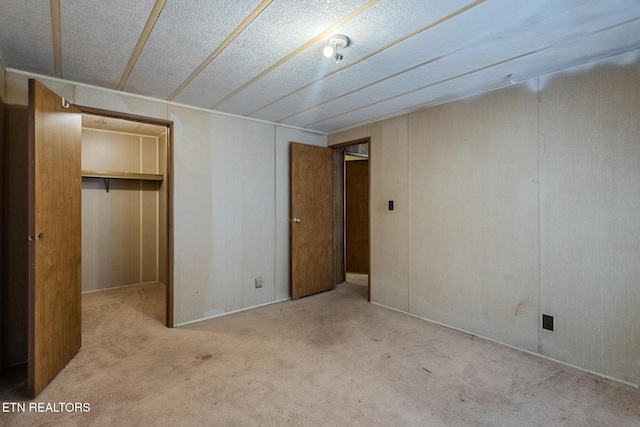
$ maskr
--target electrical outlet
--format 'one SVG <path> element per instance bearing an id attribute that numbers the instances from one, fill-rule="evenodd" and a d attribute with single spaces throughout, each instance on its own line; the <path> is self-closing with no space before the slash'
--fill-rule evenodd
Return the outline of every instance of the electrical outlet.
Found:
<path id="1" fill-rule="evenodd" d="M 255 280 L 255 288 L 262 288 L 263 284 L 263 278 L 261 277 L 256 277 Z"/>
<path id="2" fill-rule="evenodd" d="M 548 316 L 550 315 L 543 314 L 542 317 L 542 328 L 548 330 L 553 331 L 554 329 L 554 320 L 553 316 Z"/>

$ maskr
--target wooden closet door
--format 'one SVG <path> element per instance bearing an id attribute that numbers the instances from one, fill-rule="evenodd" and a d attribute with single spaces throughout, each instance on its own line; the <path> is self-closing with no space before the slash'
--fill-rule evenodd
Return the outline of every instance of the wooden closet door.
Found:
<path id="1" fill-rule="evenodd" d="M 334 285 L 332 279 L 333 271 L 332 172 L 332 149 L 291 142 L 291 168 L 290 173 L 291 207 L 291 295 L 293 299 L 332 289 Z"/>
<path id="2" fill-rule="evenodd" d="M 77 353 L 81 344 L 81 169 L 81 116 L 79 111 L 32 78 L 29 82 L 29 297 L 29 330 L 28 385 L 29 393 L 34 397 L 39 394 Z"/>

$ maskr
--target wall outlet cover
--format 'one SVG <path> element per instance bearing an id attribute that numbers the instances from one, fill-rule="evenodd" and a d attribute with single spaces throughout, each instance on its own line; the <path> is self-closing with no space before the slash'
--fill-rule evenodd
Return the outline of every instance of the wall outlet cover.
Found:
<path id="1" fill-rule="evenodd" d="M 552 331 L 554 330 L 554 320 L 553 316 L 543 314 L 542 319 L 542 325 L 543 329 L 549 330 Z"/>

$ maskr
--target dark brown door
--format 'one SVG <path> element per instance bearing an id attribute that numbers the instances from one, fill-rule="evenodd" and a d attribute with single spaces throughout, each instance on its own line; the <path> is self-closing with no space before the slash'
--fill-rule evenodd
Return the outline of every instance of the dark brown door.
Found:
<path id="1" fill-rule="evenodd" d="M 346 271 L 356 273 L 369 273 L 369 175 L 368 160 L 346 161 L 345 185 L 346 199 L 346 222 L 345 226 L 346 234 Z"/>
<path id="2" fill-rule="evenodd" d="M 78 352 L 81 344 L 81 222 L 81 116 L 78 110 L 35 80 L 29 80 L 29 331 L 28 376 L 29 393 L 36 397 Z"/>
<path id="3" fill-rule="evenodd" d="M 291 202 L 291 295 L 293 299 L 332 289 L 334 285 L 332 279 L 332 170 L 332 150 L 328 148 L 291 143 L 291 174 L 290 178 Z"/>

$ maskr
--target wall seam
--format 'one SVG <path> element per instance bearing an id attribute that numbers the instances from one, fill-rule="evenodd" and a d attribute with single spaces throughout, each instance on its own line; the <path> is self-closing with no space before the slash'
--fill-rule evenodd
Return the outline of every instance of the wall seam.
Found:
<path id="1" fill-rule="evenodd" d="M 155 245 L 155 276 L 156 282 L 159 282 L 160 275 L 159 273 L 160 265 L 159 267 L 160 259 L 160 211 L 160 188 L 161 184 L 159 182 L 155 182 Z M 155 173 L 159 174 L 159 148 L 160 138 L 156 136 L 154 145 L 155 151 Z M 164 179 L 166 179 L 166 173 L 163 172 Z"/>
<path id="2" fill-rule="evenodd" d="M 144 253 L 143 249 L 144 225 L 144 208 L 143 185 L 142 180 L 138 180 L 139 200 L 139 264 L 138 269 L 139 283 L 143 283 L 143 257 Z M 138 136 L 139 150 L 139 162 L 138 169 L 140 173 L 142 173 L 143 159 L 143 139 L 141 135 Z"/>
<path id="3" fill-rule="evenodd" d="M 538 337 L 537 342 L 537 347 L 538 353 L 542 354 L 542 333 L 540 325 L 542 313 L 541 300 L 541 194 L 540 179 L 541 157 L 543 153 L 541 149 L 542 138 L 540 126 L 541 108 L 540 79 L 539 76 L 536 80 L 537 92 L 536 118 L 537 122 L 537 167 L 536 169 L 537 175 L 536 179 L 537 183 L 537 261 L 537 289 L 538 315 L 536 321 L 536 328 Z"/>
<path id="4" fill-rule="evenodd" d="M 273 301 L 276 301 L 277 297 L 277 286 L 276 282 L 277 278 L 278 260 L 278 221 L 277 176 L 277 141 L 278 127 L 273 125 L 274 132 L 273 135 L 273 182 L 274 186 L 273 193 L 274 221 L 273 223 L 274 227 L 273 231 L 274 231 L 273 245 L 274 249 L 273 264 Z"/>
<path id="5" fill-rule="evenodd" d="M 407 114 L 407 131 L 406 136 L 407 140 L 406 167 L 407 172 L 406 195 L 407 204 L 406 208 L 406 227 L 405 231 L 407 238 L 407 252 L 406 269 L 407 291 L 407 312 L 411 314 L 411 290 L 412 286 L 411 279 L 411 235 L 410 231 L 411 225 L 411 166 L 410 158 L 411 159 L 410 153 L 411 149 L 411 116 Z"/>

